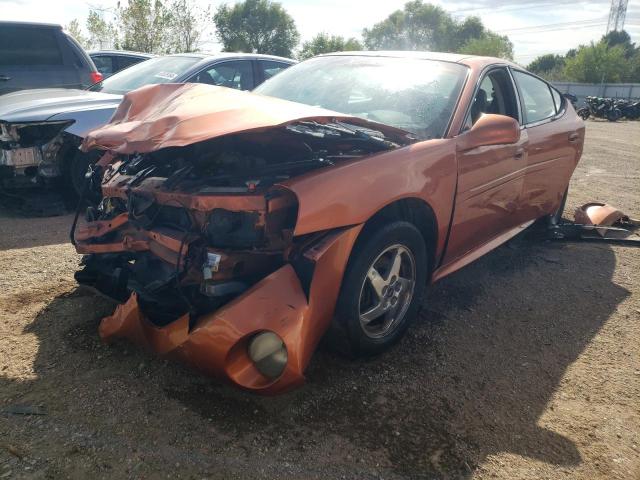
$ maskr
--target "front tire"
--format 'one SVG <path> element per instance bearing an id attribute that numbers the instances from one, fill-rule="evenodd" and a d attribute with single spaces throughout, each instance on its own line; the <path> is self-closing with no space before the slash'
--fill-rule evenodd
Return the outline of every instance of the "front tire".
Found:
<path id="1" fill-rule="evenodd" d="M 383 352 L 400 339 L 416 316 L 421 305 L 429 271 L 429 264 L 425 241 L 419 230 L 410 222 L 398 221 L 384 226 L 371 234 L 355 247 L 345 273 L 333 323 L 328 333 L 328 339 L 331 346 L 350 356 L 367 356 Z"/>

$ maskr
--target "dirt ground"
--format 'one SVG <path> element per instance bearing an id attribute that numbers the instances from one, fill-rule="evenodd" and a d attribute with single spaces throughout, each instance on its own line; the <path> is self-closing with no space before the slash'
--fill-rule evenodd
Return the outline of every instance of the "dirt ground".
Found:
<path id="1" fill-rule="evenodd" d="M 320 350 L 308 370 L 308 383 L 297 391 L 273 399 L 250 395 L 143 352 L 125 342 L 105 347 L 97 336 L 98 320 L 114 308 L 109 302 L 76 286 L 72 276 L 79 261 L 67 239 L 70 217 L 26 219 L 0 211 L 0 413 L 0 478 L 41 478 L 328 479 L 432 479 L 640 479 L 640 249 L 611 245 L 543 242 L 528 236 L 518 238 L 431 288 L 420 317 L 403 341 L 389 353 L 368 361 L 351 361 Z M 588 200 L 605 200 L 640 218 L 640 122 L 612 124 L 588 121 L 586 152 L 572 182 L 567 211 Z M 41 415 L 14 414 L 18 405 Z"/>

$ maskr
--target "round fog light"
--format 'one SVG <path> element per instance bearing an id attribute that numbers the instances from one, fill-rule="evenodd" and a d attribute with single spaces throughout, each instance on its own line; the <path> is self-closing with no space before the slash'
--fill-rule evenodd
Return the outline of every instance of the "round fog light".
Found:
<path id="1" fill-rule="evenodd" d="M 248 352 L 249 356 L 260 373 L 272 379 L 279 377 L 282 373 L 287 363 L 288 356 L 285 344 L 279 336 L 272 332 L 263 332 L 254 336 L 251 340 L 248 347 Z"/>

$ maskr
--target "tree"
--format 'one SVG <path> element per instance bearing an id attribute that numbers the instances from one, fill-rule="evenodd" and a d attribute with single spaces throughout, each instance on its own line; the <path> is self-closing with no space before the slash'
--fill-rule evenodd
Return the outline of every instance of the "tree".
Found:
<path id="1" fill-rule="evenodd" d="M 560 55 L 551 54 L 547 54 L 538 57 L 535 59 L 528 65 L 527 70 L 537 74 L 541 74 L 548 71 L 552 70 L 560 66 L 564 66 L 565 61 L 564 57 Z"/>
<path id="2" fill-rule="evenodd" d="M 217 30 L 216 36 L 223 45 L 225 51 L 238 51 L 242 52 L 270 54 L 290 57 L 299 40 L 299 34 L 293 19 L 280 4 L 269 0 L 245 0 L 230 7 L 225 4 L 219 6 L 213 18 Z"/>
<path id="3" fill-rule="evenodd" d="M 117 30 L 113 23 L 106 21 L 103 17 L 102 13 L 95 10 L 90 10 L 86 23 L 86 26 L 89 33 L 89 37 L 87 43 L 88 48 L 98 49 L 111 48 L 117 47 Z"/>
<path id="4" fill-rule="evenodd" d="M 623 31 L 612 31 L 603 36 L 602 41 L 606 42 L 609 47 L 613 47 L 619 45 L 624 49 L 625 55 L 628 59 L 632 58 L 636 52 L 636 48 L 635 44 L 631 42 L 631 37 L 626 31 L 622 30 Z"/>
<path id="5" fill-rule="evenodd" d="M 384 49 L 415 50 L 434 50 L 489 55 L 512 58 L 513 54 L 513 46 L 507 37 L 500 36 L 486 29 L 479 17 L 469 17 L 461 22 L 456 20 L 442 8 L 419 0 L 414 0 L 405 4 L 403 10 L 397 10 L 384 20 L 376 24 L 370 29 L 364 29 L 363 37 L 366 47 L 373 50 Z"/>
<path id="6" fill-rule="evenodd" d="M 84 48 L 89 48 L 88 40 L 82 32 L 78 19 L 73 19 L 70 23 L 66 25 L 65 30 Z"/>
<path id="7" fill-rule="evenodd" d="M 604 39 L 597 43 L 591 42 L 590 46 L 581 46 L 574 57 L 567 60 L 566 63 L 565 72 L 569 80 L 573 81 L 589 83 L 612 82 L 621 82 L 627 79 L 630 72 L 630 66 L 625 54 L 624 48 L 620 45 L 610 47 Z"/>
<path id="8" fill-rule="evenodd" d="M 170 6 L 171 26 L 171 51 L 177 53 L 184 53 L 193 52 L 197 50 L 200 43 L 203 26 L 205 19 L 210 17 L 210 8 L 202 9 L 196 5 L 193 0 L 174 0 Z"/>
<path id="9" fill-rule="evenodd" d="M 160 54 L 172 52 L 171 34 L 172 30 L 172 16 L 170 11 L 161 0 L 129 0 L 127 6 L 118 8 L 118 23 L 121 34 L 123 49 Z"/>
<path id="10" fill-rule="evenodd" d="M 353 51 L 362 50 L 362 45 L 357 39 L 353 38 L 346 39 L 341 36 L 329 35 L 323 32 L 318 34 L 312 39 L 303 43 L 302 48 L 297 57 L 302 60 L 321 54 L 326 53 L 342 51 Z"/>
<path id="11" fill-rule="evenodd" d="M 513 44 L 506 36 L 502 36 L 492 33 L 487 33 L 486 35 L 480 38 L 476 38 L 469 41 L 458 51 L 461 53 L 475 55 L 490 56 L 508 59 L 513 59 Z"/>
<path id="12" fill-rule="evenodd" d="M 397 10 L 390 14 L 388 18 L 376 24 L 370 29 L 364 29 L 363 37 L 366 47 L 372 50 L 388 49 L 393 50 L 446 50 L 451 48 L 451 34 L 455 27 L 455 23 L 452 18 L 443 8 L 430 4 L 425 4 L 420 0 L 415 0 L 406 3 L 403 10 Z"/>

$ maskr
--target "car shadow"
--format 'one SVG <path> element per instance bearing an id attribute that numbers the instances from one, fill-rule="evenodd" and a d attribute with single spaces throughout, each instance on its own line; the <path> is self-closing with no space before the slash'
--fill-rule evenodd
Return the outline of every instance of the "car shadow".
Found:
<path id="1" fill-rule="evenodd" d="M 177 452 L 189 452 L 189 458 L 179 457 L 183 469 L 191 463 L 200 472 L 208 465 L 233 471 L 258 463 L 278 478 L 369 478 L 382 474 L 396 478 L 469 478 L 489 455 L 509 452 L 566 467 L 578 466 L 583 461 L 574 440 L 546 424 L 542 414 L 554 407 L 554 400 L 565 373 L 629 293 L 613 281 L 616 259 L 610 246 L 598 244 L 543 243 L 536 239 L 520 237 L 430 288 L 419 319 L 398 345 L 386 354 L 368 360 L 348 360 L 321 349 L 315 356 L 307 372 L 307 385 L 279 397 L 265 398 L 241 392 L 171 363 L 152 357 L 123 342 L 107 347 L 98 341 L 96 329 L 99 318 L 109 313 L 114 306 L 81 289 L 58 297 L 38 314 L 26 331 L 39 339 L 32 380 L 11 380 L 0 373 L 0 387 L 14 401 L 49 404 L 58 417 L 107 442 L 123 424 L 134 425 L 124 435 L 140 454 L 163 451 L 161 471 L 172 470 Z M 79 402 L 65 391 L 75 391 L 87 402 Z M 89 419 L 110 416 L 97 427 Z M 178 434 L 165 435 L 168 426 Z M 286 469 L 296 465 L 295 475 Z"/>

